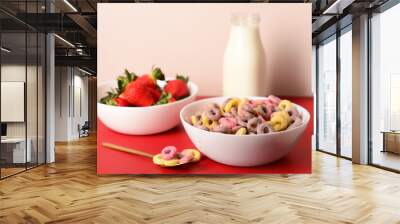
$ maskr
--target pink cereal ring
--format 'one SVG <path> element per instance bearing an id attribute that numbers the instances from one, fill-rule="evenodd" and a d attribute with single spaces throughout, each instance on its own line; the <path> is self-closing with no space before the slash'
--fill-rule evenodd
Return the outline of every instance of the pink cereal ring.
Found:
<path id="1" fill-rule="evenodd" d="M 263 104 L 264 102 L 264 100 L 260 99 L 256 100 L 254 100 L 257 105 Z"/>
<path id="2" fill-rule="evenodd" d="M 281 102 L 281 99 L 273 95 L 269 95 L 265 101 L 265 103 L 268 103 L 273 105 L 274 106 L 278 106 L 279 102 Z"/>
<path id="3" fill-rule="evenodd" d="M 183 154 L 182 152 L 181 157 L 179 160 L 179 163 L 182 164 L 188 163 L 192 161 L 193 159 L 193 154 L 191 153 L 187 153 Z"/>
<path id="4" fill-rule="evenodd" d="M 272 102 L 276 104 L 279 104 L 281 100 L 280 98 L 273 95 L 270 95 L 266 98 L 268 99 Z"/>
<path id="5" fill-rule="evenodd" d="M 221 118 L 219 121 L 219 123 L 223 126 L 227 127 L 227 128 L 231 129 L 237 125 L 236 119 L 232 117 L 223 117 L 225 118 Z"/>
<path id="6" fill-rule="evenodd" d="M 225 133 L 229 133 L 231 129 L 225 126 L 221 125 L 215 125 L 214 127 L 213 125 L 212 131 L 216 132 Z"/>
<path id="7" fill-rule="evenodd" d="M 266 120 L 270 120 L 272 113 L 276 112 L 275 111 L 275 110 L 274 106 L 270 105 L 269 106 L 267 105 L 266 104 L 267 110 L 268 114 L 267 112 L 265 119 L 266 117 Z"/>
<path id="8" fill-rule="evenodd" d="M 270 100 L 269 99 L 265 99 L 267 100 L 263 100 L 265 101 L 262 103 L 268 107 L 274 107 L 279 105 L 277 104 L 276 104 Z"/>
<path id="9" fill-rule="evenodd" d="M 176 157 L 177 153 L 177 148 L 174 146 L 167 146 L 162 149 L 161 154 L 162 159 L 166 160 L 170 160 Z"/>
<path id="10" fill-rule="evenodd" d="M 253 108 L 254 108 L 259 104 L 258 101 L 254 100 L 249 100 L 249 105 Z"/>
<path id="11" fill-rule="evenodd" d="M 262 105 L 258 105 L 254 110 L 266 120 L 269 120 L 273 109 L 271 106 L 268 106 L 264 104 L 260 104 Z"/>
<path id="12" fill-rule="evenodd" d="M 230 114 L 233 116 L 237 116 L 238 115 L 238 111 L 236 107 L 232 107 Z"/>

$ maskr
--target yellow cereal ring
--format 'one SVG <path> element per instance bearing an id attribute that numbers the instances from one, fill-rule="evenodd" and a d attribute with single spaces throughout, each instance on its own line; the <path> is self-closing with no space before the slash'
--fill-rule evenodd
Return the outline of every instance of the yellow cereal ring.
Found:
<path id="1" fill-rule="evenodd" d="M 238 105 L 238 113 L 240 113 L 243 105 L 249 102 L 248 99 L 244 99 L 240 100 L 240 103 Z"/>
<path id="2" fill-rule="evenodd" d="M 179 159 L 173 159 L 169 160 L 164 160 L 163 164 L 160 166 L 169 167 L 173 167 L 179 165 Z"/>
<path id="3" fill-rule="evenodd" d="M 201 118 L 202 124 L 203 125 L 207 127 L 208 128 L 210 128 L 213 122 L 213 121 L 209 119 L 206 115 L 206 114 L 203 113 Z"/>
<path id="4" fill-rule="evenodd" d="M 223 108 L 224 107 L 220 106 L 219 107 L 221 114 L 222 115 L 225 113 Z"/>
<path id="5" fill-rule="evenodd" d="M 278 108 L 282 111 L 286 111 L 292 108 L 293 105 L 291 101 L 287 100 L 283 100 L 279 102 Z"/>
<path id="6" fill-rule="evenodd" d="M 289 120 L 287 119 L 283 116 L 279 114 L 272 117 L 270 121 L 270 124 L 274 130 L 275 131 L 281 131 L 287 129 L 287 128 L 289 125 Z"/>
<path id="7" fill-rule="evenodd" d="M 218 121 L 212 121 L 211 126 L 210 124 L 210 128 L 212 128 L 219 125 Z"/>
<path id="8" fill-rule="evenodd" d="M 200 118 L 199 120 L 198 116 L 194 115 L 190 117 L 192 118 L 191 119 L 192 125 L 194 125 L 200 122 Z"/>
<path id="9" fill-rule="evenodd" d="M 271 116 L 271 117 L 278 116 L 282 116 L 289 121 L 290 121 L 291 118 L 290 117 L 289 113 L 286 111 L 276 111 L 278 112 L 274 112 Z"/>
<path id="10" fill-rule="evenodd" d="M 161 154 L 156 154 L 158 155 L 153 156 L 153 163 L 157 165 L 162 165 L 164 160 L 162 159 Z"/>
<path id="11" fill-rule="evenodd" d="M 247 129 L 243 127 L 239 129 L 238 129 L 235 134 L 236 135 L 245 135 L 247 133 Z"/>
<path id="12" fill-rule="evenodd" d="M 233 108 L 231 107 L 237 107 L 240 103 L 241 102 L 240 99 L 236 98 L 234 98 L 227 102 L 224 108 L 225 113 L 226 112 L 231 112 L 229 111 Z"/>
<path id="13" fill-rule="evenodd" d="M 157 165 L 159 165 L 165 167 L 171 167 L 179 165 L 179 160 L 177 159 L 166 160 L 162 159 L 162 158 L 161 154 L 158 154 L 153 157 L 153 163 Z"/>
<path id="14" fill-rule="evenodd" d="M 188 152 L 192 153 L 192 155 L 193 157 L 191 162 L 196 162 L 200 160 L 201 158 L 201 154 L 198 150 L 194 149 L 186 149 L 182 151 L 182 154 L 184 154 Z"/>

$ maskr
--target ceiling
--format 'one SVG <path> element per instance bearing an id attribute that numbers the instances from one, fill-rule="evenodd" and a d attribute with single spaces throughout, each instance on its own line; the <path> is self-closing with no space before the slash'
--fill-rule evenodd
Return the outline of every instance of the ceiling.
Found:
<path id="1" fill-rule="evenodd" d="M 4 38 L 9 38 L 8 42 L 15 42 L 9 46 L 16 49 L 20 46 L 24 46 L 24 38 L 20 39 L 23 35 L 17 33 L 29 28 L 41 32 L 54 32 L 59 36 L 55 38 L 56 50 L 56 65 L 65 65 L 85 67 L 95 72 L 96 71 L 97 41 L 96 31 L 97 27 L 97 3 L 103 3 L 110 2 L 114 3 L 157 2 L 224 2 L 220 0 L 185 1 L 181 0 L 170 1 L 166 0 L 47 0 L 47 8 L 46 5 L 46 0 L 1 0 L 0 5 L 0 21 L 2 32 L 7 33 Z M 337 21 L 341 20 L 340 26 L 345 26 L 351 22 L 351 18 L 364 11 L 379 6 L 388 0 L 265 0 L 255 0 L 249 1 L 235 0 L 229 2 L 258 2 L 281 3 L 312 3 L 313 15 L 312 20 L 313 44 L 335 32 L 337 25 Z M 29 44 L 28 52 L 32 51 Z"/>

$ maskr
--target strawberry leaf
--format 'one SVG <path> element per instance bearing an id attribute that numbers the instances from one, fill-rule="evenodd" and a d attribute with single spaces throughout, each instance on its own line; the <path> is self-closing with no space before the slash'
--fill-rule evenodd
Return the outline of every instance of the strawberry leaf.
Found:
<path id="1" fill-rule="evenodd" d="M 185 82 L 186 83 L 189 81 L 189 77 L 187 76 L 177 74 L 176 77 L 177 80 L 181 80 Z"/>
<path id="2" fill-rule="evenodd" d="M 117 105 L 117 103 L 114 99 L 118 97 L 118 94 L 114 91 L 116 90 L 112 90 L 108 92 L 107 91 L 107 96 L 104 97 L 100 99 L 100 102 L 104 104 L 111 105 L 115 105 L 113 106 Z"/>
<path id="3" fill-rule="evenodd" d="M 117 84 L 118 86 L 117 91 L 118 93 L 122 93 L 129 82 L 128 81 L 126 78 L 127 77 L 119 76 L 117 79 Z"/>
<path id="4" fill-rule="evenodd" d="M 163 92 L 160 98 L 155 104 L 155 105 L 159 105 L 166 104 L 168 103 L 170 98 L 172 98 L 172 97 L 171 93 L 169 93 Z"/>
<path id="5" fill-rule="evenodd" d="M 165 76 L 161 69 L 157 67 L 156 67 L 152 69 L 151 76 L 154 80 L 165 80 Z"/>
<path id="6" fill-rule="evenodd" d="M 131 82 L 135 80 L 137 77 L 135 73 L 131 72 L 129 72 L 126 68 L 124 71 L 124 75 L 121 75 L 117 77 L 117 83 L 118 87 L 117 89 L 117 93 L 121 94 L 124 90 L 127 85 Z"/>
<path id="7" fill-rule="evenodd" d="M 137 75 L 135 73 L 131 72 L 130 72 L 126 69 L 125 68 L 124 72 L 128 82 L 134 81 L 137 77 Z"/>

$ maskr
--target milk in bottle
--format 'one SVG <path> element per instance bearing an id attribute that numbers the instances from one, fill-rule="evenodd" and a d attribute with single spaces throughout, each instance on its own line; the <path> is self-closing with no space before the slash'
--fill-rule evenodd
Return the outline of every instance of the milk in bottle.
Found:
<path id="1" fill-rule="evenodd" d="M 259 32 L 259 26 L 260 19 L 258 14 L 241 14 L 237 13 L 232 15 L 230 35 L 224 56 L 223 73 L 223 92 L 224 96 L 263 96 L 266 94 L 265 83 L 265 58 L 264 51 Z"/>

